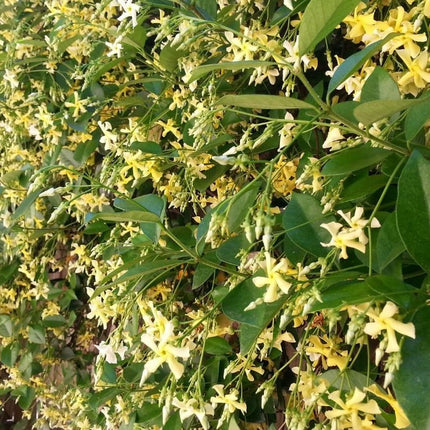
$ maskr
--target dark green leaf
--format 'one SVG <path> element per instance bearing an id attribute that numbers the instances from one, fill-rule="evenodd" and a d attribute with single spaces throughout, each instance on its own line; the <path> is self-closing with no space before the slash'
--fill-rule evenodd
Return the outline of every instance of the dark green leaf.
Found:
<path id="1" fill-rule="evenodd" d="M 377 66 L 372 73 L 367 79 L 362 89 L 361 95 L 360 102 L 368 102 L 373 100 L 400 99 L 400 92 L 396 83 L 387 70 L 381 67 Z"/>
<path id="2" fill-rule="evenodd" d="M 39 326 L 29 326 L 28 333 L 28 338 L 30 342 L 37 344 L 44 344 L 45 342 L 45 331 L 43 327 Z"/>
<path id="3" fill-rule="evenodd" d="M 51 315 L 46 317 L 42 320 L 42 324 L 46 327 L 60 327 L 66 324 L 66 319 L 61 315 Z"/>
<path id="4" fill-rule="evenodd" d="M 252 302 L 263 297 L 266 289 L 263 287 L 258 289 L 250 278 L 241 283 L 232 290 L 229 293 L 224 299 L 222 303 L 222 307 L 223 311 L 230 319 L 256 327 L 262 330 L 272 319 L 277 312 L 278 312 L 284 301 L 283 298 L 273 303 L 264 303 L 251 310 L 243 310 Z"/>
<path id="5" fill-rule="evenodd" d="M 381 229 L 378 236 L 376 248 L 378 264 L 380 270 L 384 269 L 389 264 L 405 250 L 405 246 L 401 239 L 397 228 L 396 213 L 391 213 L 386 219 L 382 225 Z"/>
<path id="6" fill-rule="evenodd" d="M 357 6 L 360 0 L 311 0 L 306 8 L 300 23 L 299 34 L 299 55 L 301 56 L 313 50 L 318 43 L 334 30 L 337 25 Z"/>
<path id="7" fill-rule="evenodd" d="M 416 332 L 416 340 L 406 337 L 401 352 L 402 362 L 393 382 L 396 397 L 410 421 L 416 430 L 423 430 L 429 428 L 430 418 L 430 398 L 428 394 L 428 390 L 430 385 L 430 361 L 426 358 L 430 356 L 430 332 L 429 328 L 430 320 L 430 307 L 426 306 L 418 311 L 413 319 Z"/>
<path id="8" fill-rule="evenodd" d="M 205 353 L 213 355 L 223 355 L 232 352 L 232 348 L 231 346 L 224 338 L 220 337 L 209 337 L 211 338 L 207 338 L 205 343 L 204 350 Z"/>
<path id="9" fill-rule="evenodd" d="M 144 367 L 145 363 L 132 363 L 124 369 L 123 374 L 124 378 L 127 382 L 134 383 L 140 381 Z"/>
<path id="10" fill-rule="evenodd" d="M 388 182 L 388 177 L 384 175 L 371 175 L 362 177 L 346 185 L 342 193 L 341 201 L 346 202 L 355 200 L 359 200 L 373 193 L 384 186 Z"/>
<path id="11" fill-rule="evenodd" d="M 12 321 L 9 315 L 4 314 L 0 314 L 0 336 L 5 337 L 11 337 L 13 333 L 13 328 Z"/>
<path id="12" fill-rule="evenodd" d="M 161 218 L 163 216 L 165 208 L 165 200 L 158 196 L 154 194 L 148 194 L 132 199 L 126 199 L 116 198 L 114 201 L 114 205 L 115 207 L 124 211 L 145 210 L 151 212 Z"/>
<path id="13" fill-rule="evenodd" d="M 243 222 L 247 214 L 251 208 L 254 204 L 258 193 L 260 188 L 260 183 L 253 181 L 251 185 L 244 189 L 231 200 L 225 202 L 228 202 L 225 214 L 227 218 L 227 224 L 229 233 L 233 233 L 237 231 Z"/>
<path id="14" fill-rule="evenodd" d="M 396 33 L 391 33 L 383 39 L 379 41 L 372 43 L 362 50 L 354 54 L 347 58 L 344 62 L 339 65 L 329 83 L 328 94 L 329 94 L 333 91 L 343 82 L 363 65 L 370 58 L 377 52 L 381 50 L 382 46 L 398 34 Z M 325 0 L 319 0 L 322 2 Z M 393 97 L 394 99 L 397 97 Z"/>
<path id="15" fill-rule="evenodd" d="M 216 0 L 196 0 L 195 5 L 197 10 L 200 12 L 204 19 L 213 21 L 216 20 L 217 14 L 217 9 L 218 5 Z"/>
<path id="16" fill-rule="evenodd" d="M 102 373 L 100 377 L 101 380 L 109 384 L 115 384 L 116 382 L 116 366 L 117 365 L 105 362 L 103 364 Z"/>
<path id="17" fill-rule="evenodd" d="M 176 412 L 170 416 L 166 423 L 163 427 L 163 430 L 181 430 L 182 428 L 182 423 L 179 414 L 178 410 L 177 412 Z"/>
<path id="18" fill-rule="evenodd" d="M 376 100 L 360 104 L 354 111 L 354 114 L 358 121 L 362 122 L 366 126 L 370 125 L 384 118 L 389 117 L 399 112 L 421 104 L 427 102 L 427 98 L 423 99 L 403 99 L 399 100 L 395 99 L 385 100 Z"/>
<path id="19" fill-rule="evenodd" d="M 12 221 L 17 219 L 28 211 L 35 201 L 39 195 L 43 190 L 42 189 L 31 192 L 27 195 L 12 215 L 11 217 Z"/>
<path id="20" fill-rule="evenodd" d="M 3 348 L 1 352 L 1 360 L 5 365 L 9 367 L 13 367 L 15 364 L 18 357 L 19 349 L 20 351 L 20 346 L 18 342 L 13 342 Z"/>
<path id="21" fill-rule="evenodd" d="M 240 257 L 238 257 L 239 251 L 249 248 L 249 243 L 246 238 L 244 234 L 231 238 L 226 241 L 217 249 L 216 254 L 217 258 L 221 261 L 231 264 L 236 265 L 240 264 Z"/>
<path id="22" fill-rule="evenodd" d="M 371 166 L 376 165 L 391 154 L 391 151 L 379 148 L 373 148 L 369 143 L 358 147 L 348 148 L 336 153 L 327 161 L 322 170 L 323 175 L 329 176 L 338 175 L 345 175 L 358 170 Z"/>
<path id="23" fill-rule="evenodd" d="M 144 428 L 149 428 L 156 425 L 159 426 L 162 424 L 162 411 L 161 407 L 157 404 L 144 403 L 143 407 L 137 410 L 136 422 L 146 427 Z"/>
<path id="24" fill-rule="evenodd" d="M 174 72 L 178 65 L 178 60 L 184 55 L 184 51 L 175 48 L 168 44 L 161 50 L 159 60 L 162 67 L 169 72 Z"/>
<path id="25" fill-rule="evenodd" d="M 214 268 L 200 262 L 200 263 L 197 264 L 196 269 L 193 276 L 193 280 L 192 289 L 196 289 L 200 287 L 202 285 L 214 274 L 215 270 Z"/>
<path id="26" fill-rule="evenodd" d="M 410 157 L 401 174 L 398 186 L 397 211 L 397 224 L 399 233 L 406 248 L 409 253 L 420 266 L 430 273 L 430 167 L 430 161 L 426 160 L 418 151 L 414 151 Z"/>
<path id="27" fill-rule="evenodd" d="M 99 392 L 92 394 L 88 402 L 89 406 L 93 409 L 95 410 L 99 407 L 115 397 L 119 394 L 120 394 L 120 390 L 118 388 L 114 387 L 109 387 Z"/>
<path id="28" fill-rule="evenodd" d="M 19 394 L 19 398 L 18 403 L 21 408 L 25 410 L 29 408 L 33 402 L 35 398 L 35 390 L 33 387 L 27 386 L 23 386 L 18 388 Z"/>
<path id="29" fill-rule="evenodd" d="M 220 98 L 215 104 L 238 106 L 236 107 L 259 109 L 316 109 L 315 106 L 301 100 L 282 96 L 254 94 L 252 95 L 227 95 Z"/>
<path id="30" fill-rule="evenodd" d="M 353 123 L 359 123 L 354 115 L 354 111 L 357 106 L 361 103 L 354 101 L 345 101 L 347 102 L 343 102 L 333 105 L 332 108 L 331 108 L 333 112 L 342 117 Z"/>
<path id="31" fill-rule="evenodd" d="M 116 222 L 145 222 L 160 223 L 160 218 L 150 212 L 141 211 L 137 210 L 132 210 L 125 212 L 109 212 L 89 213 L 85 218 L 86 223 L 90 222 L 97 219 L 102 220 Z"/>
<path id="32" fill-rule="evenodd" d="M 76 161 L 80 164 L 84 163 L 88 158 L 96 149 L 98 146 L 98 141 L 96 140 L 92 140 L 94 141 L 84 142 L 79 144 L 74 152 L 73 156 Z"/>
<path id="33" fill-rule="evenodd" d="M 162 149 L 160 145 L 160 144 L 150 141 L 143 142 L 139 142 L 135 141 L 130 145 L 130 149 L 137 150 L 138 150 L 144 153 L 159 155 L 162 153 Z"/>
<path id="34" fill-rule="evenodd" d="M 408 112 L 405 119 L 404 127 L 405 131 L 405 135 L 408 140 L 412 140 L 419 132 L 424 126 L 430 117 L 430 99 L 428 96 L 428 91 L 421 96 L 426 98 L 425 102 L 421 105 L 411 108 Z"/>
<path id="35" fill-rule="evenodd" d="M 322 213 L 322 208 L 318 200 L 312 196 L 305 194 L 294 193 L 292 198 L 283 215 L 282 222 L 288 236 L 296 245 L 315 256 L 325 256 L 328 252 L 328 248 L 323 247 L 321 243 L 329 242 L 330 238 L 330 233 L 321 227 L 322 223 L 330 222 L 335 220 L 333 216 Z"/>

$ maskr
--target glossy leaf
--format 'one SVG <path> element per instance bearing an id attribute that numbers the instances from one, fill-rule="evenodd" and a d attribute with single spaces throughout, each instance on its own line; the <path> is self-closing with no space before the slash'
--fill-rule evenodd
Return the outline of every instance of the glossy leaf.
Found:
<path id="1" fill-rule="evenodd" d="M 19 354 L 20 346 L 17 342 L 13 342 L 3 348 L 1 352 L 1 358 L 0 358 L 2 363 L 9 367 L 13 367 L 15 364 Z"/>
<path id="2" fill-rule="evenodd" d="M 100 220 L 116 222 L 145 222 L 160 223 L 160 219 L 154 214 L 150 212 L 141 211 L 135 210 L 124 212 L 105 212 L 93 213 L 87 214 L 86 219 L 85 219 L 87 223 L 93 220 L 99 219 Z"/>
<path id="3" fill-rule="evenodd" d="M 358 4 L 361 0 L 311 0 L 306 8 L 300 23 L 299 34 L 299 55 L 303 55 L 313 50 L 317 44 L 329 34 Z"/>
<path id="4" fill-rule="evenodd" d="M 328 94 L 335 90 L 336 88 L 356 71 L 363 66 L 366 61 L 373 56 L 376 52 L 380 51 L 384 44 L 397 35 L 397 33 L 391 33 L 383 39 L 379 41 L 372 43 L 362 50 L 357 52 L 346 59 L 339 66 L 336 70 L 331 79 L 329 83 L 328 90 Z"/>
<path id="5" fill-rule="evenodd" d="M 387 70 L 381 67 L 376 66 L 372 73 L 366 80 L 361 92 L 360 102 L 368 102 L 373 100 L 396 99 L 400 99 L 400 92 L 396 83 Z"/>
<path id="6" fill-rule="evenodd" d="M 405 250 L 405 246 L 399 234 L 397 226 L 396 214 L 392 212 L 386 219 L 382 225 L 377 239 L 376 250 L 379 267 L 380 271 L 383 269 L 389 264 Z"/>
<path id="7" fill-rule="evenodd" d="M 0 314 L 0 336 L 5 337 L 11 337 L 13 333 L 13 328 L 12 321 L 9 315 L 4 314 Z"/>
<path id="8" fill-rule="evenodd" d="M 430 117 L 430 99 L 427 92 L 421 96 L 426 98 L 425 102 L 421 105 L 411 108 L 408 112 L 406 116 L 404 125 L 405 135 L 408 140 L 412 140 L 419 132 L 424 126 Z"/>
<path id="9" fill-rule="evenodd" d="M 392 153 L 388 150 L 373 147 L 368 144 L 346 149 L 333 155 L 324 166 L 322 170 L 323 175 L 329 176 L 338 175 L 345 175 L 358 170 L 371 166 L 376 165 Z"/>
<path id="10" fill-rule="evenodd" d="M 28 329 L 28 338 L 30 342 L 37 344 L 44 344 L 46 340 L 45 339 L 45 332 L 42 326 L 30 326 Z"/>
<path id="11" fill-rule="evenodd" d="M 402 362 L 393 382 L 396 397 L 413 426 L 415 430 L 428 429 L 430 422 L 430 398 L 428 395 L 428 390 L 430 386 L 430 360 L 427 359 L 430 355 L 430 332 L 429 328 L 430 320 L 430 307 L 425 306 L 416 313 L 413 320 L 416 332 L 416 339 L 406 337 L 401 352 Z"/>
<path id="12" fill-rule="evenodd" d="M 274 95 L 268 95 L 255 94 L 251 95 L 227 95 L 220 98 L 216 103 L 217 104 L 228 106 L 229 105 L 246 108 L 259 109 L 311 109 L 316 110 L 315 106 L 312 105 L 299 99 Z"/>
<path id="13" fill-rule="evenodd" d="M 414 151 L 410 157 L 401 174 L 398 186 L 397 211 L 397 225 L 400 236 L 408 252 L 421 267 L 430 273 L 430 167 L 430 161 L 425 159 L 418 151 Z"/>
<path id="14" fill-rule="evenodd" d="M 357 119 L 366 126 L 370 125 L 380 120 L 391 116 L 401 111 L 405 110 L 423 103 L 428 100 L 427 99 L 403 99 L 399 100 L 395 99 L 378 100 L 362 103 L 354 109 L 354 114 Z"/>
<path id="15" fill-rule="evenodd" d="M 368 196 L 384 186 L 388 182 L 388 177 L 384 175 L 371 175 L 367 176 L 361 177 L 346 185 L 342 193 L 341 200 L 345 202 L 363 199 L 364 197 Z"/>
<path id="16" fill-rule="evenodd" d="M 322 246 L 321 242 L 325 243 L 330 241 L 330 235 L 327 230 L 321 228 L 321 224 L 334 221 L 333 216 L 322 213 L 322 208 L 318 200 L 312 196 L 305 194 L 294 193 L 292 198 L 283 215 L 282 222 L 288 236 L 296 245 L 315 256 L 325 256 L 328 252 L 328 248 Z"/>
<path id="17" fill-rule="evenodd" d="M 224 338 L 220 337 L 211 337 L 205 340 L 204 352 L 208 354 L 215 355 L 221 355 L 230 353 L 232 351 L 232 347 L 231 346 Z"/>
<path id="18" fill-rule="evenodd" d="M 90 396 L 88 403 L 91 408 L 95 410 L 100 406 L 111 400 L 119 394 L 120 394 L 120 389 L 119 389 L 115 387 L 110 387 L 93 394 Z"/>

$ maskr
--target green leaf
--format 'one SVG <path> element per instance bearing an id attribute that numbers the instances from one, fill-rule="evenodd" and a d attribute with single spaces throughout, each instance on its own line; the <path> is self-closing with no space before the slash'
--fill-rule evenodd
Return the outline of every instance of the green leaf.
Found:
<path id="1" fill-rule="evenodd" d="M 372 73 L 367 79 L 362 89 L 360 101 L 363 102 L 368 102 L 374 100 L 401 99 L 400 92 L 396 83 L 387 70 L 381 67 L 377 66 Z"/>
<path id="2" fill-rule="evenodd" d="M 220 337 L 209 337 L 211 338 L 207 338 L 205 343 L 204 350 L 205 353 L 213 355 L 223 355 L 232 352 L 232 348 L 231 346 L 224 338 Z"/>
<path id="3" fill-rule="evenodd" d="M 331 32 L 358 4 L 361 0 L 311 0 L 306 8 L 300 23 L 299 34 L 299 55 L 301 56 L 313 50 L 317 44 Z"/>
<path id="4" fill-rule="evenodd" d="M 85 220 L 86 223 L 90 222 L 93 220 L 100 220 L 118 222 L 145 222 L 160 223 L 160 219 L 154 214 L 150 212 L 141 211 L 137 210 L 132 210 L 125 212 L 108 212 L 90 213 L 86 215 Z"/>
<path id="5" fill-rule="evenodd" d="M 145 363 L 132 363 L 124 369 L 123 374 L 124 379 L 128 382 L 133 383 L 140 381 L 144 367 Z"/>
<path id="6" fill-rule="evenodd" d="M 335 90 L 336 88 L 356 71 L 363 66 L 366 61 L 373 56 L 376 52 L 380 51 L 384 44 L 394 37 L 398 35 L 397 33 L 391 33 L 381 40 L 373 43 L 369 45 L 361 51 L 357 52 L 349 57 L 342 63 L 339 65 L 329 83 L 328 90 L 328 94 Z M 324 0 L 320 1 L 324 3 Z"/>
<path id="7" fill-rule="evenodd" d="M 13 367 L 15 364 L 19 354 L 20 346 L 18 342 L 13 342 L 3 348 L 1 352 L 1 362 L 5 364 L 5 365 L 9 367 Z"/>
<path id="8" fill-rule="evenodd" d="M 428 429 L 430 421 L 430 398 L 427 393 L 430 385 L 430 360 L 426 359 L 430 354 L 430 332 L 429 328 L 430 320 L 430 307 L 426 306 L 416 313 L 413 320 L 416 332 L 416 340 L 406 337 L 401 352 L 402 362 L 393 382 L 396 397 L 410 421 L 415 430 Z"/>
<path id="9" fill-rule="evenodd" d="M 342 175 L 347 175 L 353 172 L 376 164 L 380 162 L 391 154 L 391 151 L 379 148 L 374 148 L 369 144 L 365 144 L 358 147 L 348 148 L 334 154 L 329 159 L 322 169 L 322 174 L 327 176 Z"/>
<path id="10" fill-rule="evenodd" d="M 425 92 L 420 98 L 424 97 L 425 99 L 424 103 L 421 105 L 413 107 L 409 110 L 406 116 L 404 125 L 405 135 L 408 140 L 412 140 L 419 132 L 424 126 L 430 117 L 430 97 L 428 97 L 428 92 Z"/>
<path id="11" fill-rule="evenodd" d="M 397 209 L 397 225 L 400 236 L 408 252 L 421 267 L 430 273 L 430 167 L 430 161 L 426 160 L 416 149 L 410 157 L 401 174 L 398 186 Z"/>
<path id="12" fill-rule="evenodd" d="M 95 150 L 98 146 L 98 141 L 96 140 L 92 140 L 92 141 L 80 143 L 77 147 L 75 151 L 74 150 L 73 158 L 80 164 L 84 163 L 88 158 Z"/>
<path id="13" fill-rule="evenodd" d="M 103 364 L 102 373 L 100 377 L 101 380 L 109 384 L 115 384 L 117 379 L 116 374 L 116 366 L 117 365 L 105 362 Z"/>
<path id="14" fill-rule="evenodd" d="M 16 390 L 12 393 L 16 395 L 16 391 L 19 391 L 19 396 L 18 404 L 21 408 L 25 410 L 29 408 L 32 404 L 35 398 L 35 390 L 33 387 L 27 386 L 21 386 Z"/>
<path id="15" fill-rule="evenodd" d="M 228 203 L 226 211 L 227 223 L 229 234 L 237 231 L 243 222 L 247 214 L 254 204 L 258 193 L 260 188 L 260 183 L 254 180 L 246 189 L 242 189 L 241 192 L 230 200 L 225 202 Z"/>
<path id="16" fill-rule="evenodd" d="M 162 408 L 157 404 L 144 403 L 144 406 L 136 411 L 137 412 L 136 423 L 143 425 L 147 428 L 154 426 L 158 426 L 162 425 Z"/>
<path id="17" fill-rule="evenodd" d="M 378 100 L 362 103 L 354 110 L 354 114 L 358 121 L 362 122 L 366 126 L 370 125 L 384 118 L 389 117 L 399 112 L 421 104 L 428 101 L 428 97 L 423 99 L 404 99 L 400 100 L 394 99 Z"/>
<path id="18" fill-rule="evenodd" d="M 174 72 L 178 66 L 178 60 L 183 56 L 185 52 L 183 50 L 179 50 L 169 44 L 168 44 L 161 50 L 159 60 L 161 65 L 166 71 L 170 72 Z"/>
<path id="19" fill-rule="evenodd" d="M 29 326 L 28 333 L 28 338 L 30 342 L 37 344 L 44 344 L 46 340 L 45 339 L 45 331 L 43 327 L 39 326 Z"/>
<path id="20" fill-rule="evenodd" d="M 118 388 L 114 387 L 109 387 L 99 392 L 92 394 L 90 398 L 89 399 L 88 403 L 90 407 L 91 408 L 95 410 L 99 408 L 99 407 L 115 397 L 119 394 L 120 394 L 120 390 Z"/>
<path id="21" fill-rule="evenodd" d="M 240 257 L 238 257 L 239 251 L 249 248 L 249 243 L 246 238 L 244 234 L 231 238 L 224 242 L 216 251 L 216 255 L 219 260 L 233 265 L 240 265 Z"/>
<path id="22" fill-rule="evenodd" d="M 65 325 L 67 321 L 66 320 L 64 316 L 60 315 L 49 315 L 42 320 L 42 324 L 46 327 L 60 327 Z"/>
<path id="23" fill-rule="evenodd" d="M 179 411 L 177 411 L 171 415 L 164 426 L 163 425 L 163 430 L 181 430 L 182 428 L 182 423 L 180 418 Z"/>
<path id="24" fill-rule="evenodd" d="M 27 195 L 12 215 L 11 217 L 12 221 L 17 219 L 28 211 L 35 201 L 39 195 L 43 190 L 42 189 L 31 192 Z"/>
<path id="25" fill-rule="evenodd" d="M 353 123 L 357 124 L 358 122 L 354 115 L 354 111 L 357 106 L 359 106 L 360 103 L 356 101 L 346 101 L 333 105 L 331 108 L 332 111 L 338 115 L 344 118 Z"/>
<path id="26" fill-rule="evenodd" d="M 367 176 L 361 177 L 346 185 L 343 190 L 341 198 L 342 202 L 346 202 L 356 200 L 360 200 L 367 196 L 371 195 L 373 193 L 384 186 L 388 182 L 388 177 L 384 175 L 371 175 Z"/>
<path id="27" fill-rule="evenodd" d="M 248 69 L 249 68 L 268 67 L 276 64 L 275 62 L 265 61 L 233 61 L 231 62 L 224 62 L 211 64 L 207 64 L 196 67 L 191 73 L 188 83 L 190 83 L 209 73 L 213 71 L 220 70 L 231 70 L 231 71 Z"/>
<path id="28" fill-rule="evenodd" d="M 400 237 L 397 227 L 396 213 L 391 213 L 385 220 L 378 235 L 376 247 L 377 259 L 379 265 L 379 269 L 382 270 L 387 266 L 405 250 L 405 246 Z"/>
<path id="29" fill-rule="evenodd" d="M 251 95 L 227 95 L 222 97 L 216 101 L 216 104 L 225 105 L 229 105 L 246 108 L 259 109 L 316 109 L 316 107 L 308 103 L 301 100 L 288 97 L 273 95 L 268 95 L 255 94 Z"/>
<path id="30" fill-rule="evenodd" d="M 264 303 L 251 310 L 243 310 L 252 302 L 263 297 L 266 289 L 264 288 L 257 288 L 252 281 L 252 279 L 247 279 L 235 287 L 224 299 L 222 303 L 223 312 L 231 319 L 260 329 L 261 330 L 271 321 L 282 305 L 285 300 L 281 299 L 272 303 Z"/>
<path id="31" fill-rule="evenodd" d="M 158 196 L 154 194 L 148 194 L 132 199 L 126 199 L 116 198 L 113 203 L 115 207 L 124 211 L 132 211 L 136 210 L 147 211 L 151 212 L 161 218 L 163 216 L 165 208 L 165 200 Z"/>
<path id="32" fill-rule="evenodd" d="M 158 143 L 150 141 L 142 142 L 135 141 L 130 145 L 130 149 L 137 150 L 138 150 L 144 153 L 159 155 L 162 154 L 162 149 L 161 147 Z"/>
<path id="33" fill-rule="evenodd" d="M 0 314 L 0 336 L 5 337 L 11 337 L 13 333 L 13 328 L 12 321 L 9 315 L 4 314 Z"/>
<path id="34" fill-rule="evenodd" d="M 212 21 L 216 20 L 217 14 L 217 1 L 215 0 L 196 0 L 195 5 L 197 10 L 202 14 L 203 18 L 207 20 Z"/>
<path id="35" fill-rule="evenodd" d="M 321 292 L 322 302 L 316 302 L 310 307 L 310 312 L 320 311 L 324 309 L 333 309 L 342 307 L 346 305 L 350 305 L 364 303 L 373 300 L 385 300 L 389 299 L 403 307 L 407 307 L 417 290 L 413 287 L 403 282 L 396 278 L 382 275 L 375 276 L 366 278 L 365 280 L 354 280 L 331 283 L 330 277 L 325 281 L 329 286 Z"/>
<path id="36" fill-rule="evenodd" d="M 330 238 L 330 233 L 319 226 L 323 223 L 330 222 L 336 220 L 333 216 L 322 213 L 322 208 L 318 200 L 312 196 L 305 194 L 294 193 L 292 198 L 283 215 L 282 222 L 288 236 L 296 245 L 315 256 L 325 256 L 329 250 L 321 245 L 321 243 L 329 242 Z"/>
<path id="37" fill-rule="evenodd" d="M 193 280 L 192 289 L 196 289 L 200 287 L 202 285 L 214 274 L 215 270 L 215 269 L 201 262 L 197 264 L 196 269 L 193 276 Z"/>
<path id="38" fill-rule="evenodd" d="M 330 384 L 330 387 L 344 391 L 353 392 L 355 387 L 362 391 L 371 384 L 371 380 L 365 375 L 361 373 L 351 369 L 346 368 L 342 370 L 336 369 L 331 369 L 325 372 L 320 375 L 321 379 L 327 380 Z"/>

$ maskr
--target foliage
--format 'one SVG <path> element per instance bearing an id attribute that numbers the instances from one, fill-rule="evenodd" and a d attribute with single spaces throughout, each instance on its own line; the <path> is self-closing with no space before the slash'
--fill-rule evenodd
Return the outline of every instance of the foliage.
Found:
<path id="1" fill-rule="evenodd" d="M 424 429 L 430 419 L 430 372 L 425 355 L 429 349 L 430 192 L 428 27 L 430 8 L 429 0 L 329 0 L 133 0 L 74 1 L 7 0 L 0 10 L 0 185 L 0 341 L 2 420 L 14 421 L 17 429 L 234 429 Z"/>

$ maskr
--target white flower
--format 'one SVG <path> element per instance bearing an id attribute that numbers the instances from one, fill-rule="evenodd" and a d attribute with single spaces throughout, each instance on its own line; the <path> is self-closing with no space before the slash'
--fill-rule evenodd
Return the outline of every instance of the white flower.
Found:
<path id="1" fill-rule="evenodd" d="M 144 367 L 140 383 L 141 386 L 148 377 L 158 369 L 163 363 L 167 363 L 171 371 L 176 379 L 180 379 L 184 372 L 184 365 L 177 360 L 177 358 L 187 359 L 190 354 L 190 349 L 187 347 L 178 347 L 170 344 L 177 339 L 174 333 L 174 327 L 172 321 L 167 321 L 161 333 L 158 345 L 154 340 L 154 335 L 147 333 L 142 334 L 141 341 L 155 353 L 155 357 L 147 361 Z"/>
<path id="2" fill-rule="evenodd" d="M 105 45 L 109 48 L 109 52 L 107 54 L 108 57 L 117 56 L 118 58 L 121 56 L 122 46 L 121 42 L 124 36 L 120 35 L 112 43 L 110 42 L 105 42 Z"/>
<path id="3" fill-rule="evenodd" d="M 94 346 L 98 349 L 100 356 L 105 358 L 106 362 L 112 364 L 116 364 L 117 362 L 117 358 L 116 354 L 120 355 L 120 356 L 123 361 L 125 354 L 126 350 L 127 352 L 127 347 L 123 346 L 121 346 L 116 349 L 113 348 L 112 345 L 107 344 L 104 341 L 99 344 Z"/>
<path id="4" fill-rule="evenodd" d="M 141 6 L 134 4 L 132 0 L 118 0 L 118 2 L 123 10 L 123 11 L 122 15 L 117 20 L 122 21 L 127 18 L 131 18 L 133 28 L 137 26 L 137 14 L 140 10 Z"/>

